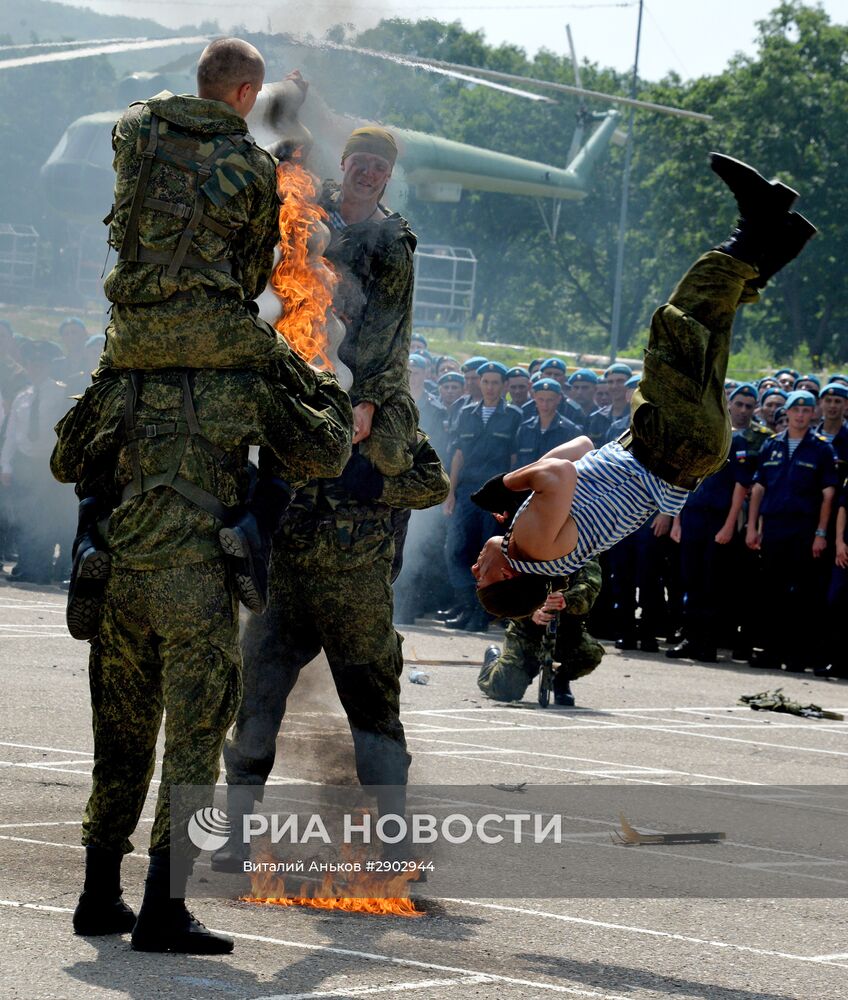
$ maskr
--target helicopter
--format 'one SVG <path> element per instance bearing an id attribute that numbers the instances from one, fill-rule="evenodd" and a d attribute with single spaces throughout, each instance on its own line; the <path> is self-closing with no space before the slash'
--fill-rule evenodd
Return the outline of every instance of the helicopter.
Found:
<path id="1" fill-rule="evenodd" d="M 520 99 L 556 103 L 539 89 L 576 94 L 581 98 L 573 140 L 565 166 L 547 164 L 392 125 L 400 153 L 387 194 L 387 202 L 402 210 L 411 197 L 425 202 L 458 203 L 464 191 L 481 191 L 532 197 L 539 202 L 552 201 L 551 216 L 541 212 L 553 239 L 561 201 L 583 199 L 587 195 L 593 170 L 611 142 L 627 141 L 619 127 L 621 116 L 617 110 L 588 111 L 585 100 L 602 100 L 609 104 L 631 105 L 707 121 L 708 115 L 591 91 L 580 86 L 580 70 L 568 28 L 576 85 L 571 86 L 456 64 L 286 36 L 292 50 L 291 66 L 297 64 L 297 50 L 307 48 L 347 52 L 508 92 Z M 56 209 L 83 222 L 102 217 L 104 206 L 109 204 L 113 180 L 110 129 L 122 112 L 121 108 L 81 117 L 70 124 L 40 171 L 47 198 Z M 299 139 L 312 139 L 309 167 L 320 176 L 332 176 L 337 168 L 339 155 L 351 130 L 371 122 L 332 111 L 314 84 L 306 92 L 291 80 L 266 83 L 246 123 L 257 142 L 273 151 Z M 124 104 L 145 99 L 160 89 L 190 93 L 194 86 L 193 73 L 164 71 L 131 74 L 119 83 L 118 94 Z M 96 54 L 101 47 L 91 42 L 84 53 Z M 115 52 L 119 44 L 102 47 Z M 172 45 L 180 39 L 166 39 Z"/>

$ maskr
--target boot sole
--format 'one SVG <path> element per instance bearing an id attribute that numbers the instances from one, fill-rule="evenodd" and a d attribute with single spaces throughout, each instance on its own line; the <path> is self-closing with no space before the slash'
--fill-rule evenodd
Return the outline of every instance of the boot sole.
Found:
<path id="1" fill-rule="evenodd" d="M 139 952 L 207 955 L 223 955 L 232 953 L 234 946 L 234 941 L 227 942 L 211 941 L 200 936 L 192 942 L 190 935 L 183 939 L 167 939 L 161 938 L 144 940 L 133 937 L 131 941 L 131 949 Z"/>
<path id="2" fill-rule="evenodd" d="M 66 615 L 67 628 L 73 638 L 86 641 L 97 635 L 106 585 L 111 569 L 111 559 L 109 553 L 92 548 L 78 556 L 74 569 L 68 599 Z"/>
<path id="3" fill-rule="evenodd" d="M 267 608 L 267 603 L 257 587 L 252 575 L 253 561 L 251 551 L 246 539 L 238 528 L 222 528 L 219 532 L 219 541 L 224 552 L 229 557 L 243 561 L 247 567 L 248 572 L 240 572 L 238 567 L 234 567 L 234 578 L 240 601 L 251 612 L 261 616 Z"/>

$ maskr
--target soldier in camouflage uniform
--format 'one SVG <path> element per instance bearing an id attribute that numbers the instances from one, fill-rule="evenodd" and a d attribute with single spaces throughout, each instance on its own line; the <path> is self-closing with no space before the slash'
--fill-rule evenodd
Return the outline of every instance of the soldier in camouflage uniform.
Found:
<path id="1" fill-rule="evenodd" d="M 346 335 L 339 349 L 339 357 L 351 370 L 355 378 L 350 392 L 355 418 L 354 443 L 362 442 L 360 452 L 385 476 L 404 474 L 411 466 L 419 416 L 409 391 L 408 374 L 413 302 L 413 254 L 417 241 L 405 219 L 380 204 L 398 154 L 395 138 L 385 129 L 369 127 L 354 130 L 342 151 L 342 184 L 325 181 L 319 201 L 327 213 L 332 239 L 324 255 L 340 275 L 334 308 L 346 325 Z"/>
<path id="2" fill-rule="evenodd" d="M 378 809 L 394 813 L 401 809 L 409 761 L 399 711 L 402 637 L 393 628 L 393 605 L 390 579 L 394 550 L 392 510 L 435 506 L 447 495 L 449 483 L 437 455 L 424 436 L 420 434 L 411 470 L 399 476 L 383 477 L 361 455 L 355 455 L 339 480 L 318 479 L 299 491 L 275 540 L 271 566 L 271 603 L 265 617 L 250 619 L 243 638 L 244 692 L 234 733 L 223 748 L 228 786 L 228 816 L 233 833 L 230 843 L 212 856 L 213 869 L 239 871 L 248 849 L 241 841 L 242 817 L 260 799 L 276 755 L 276 743 L 288 699 L 302 668 L 324 650 L 352 732 L 358 778 L 363 785 L 377 786 Z"/>
<path id="3" fill-rule="evenodd" d="M 602 578 L 599 562 L 592 560 L 569 578 L 564 579 L 564 607 L 560 614 L 557 630 L 554 660 L 559 664 L 554 676 L 554 696 L 556 704 L 570 706 L 575 705 L 569 682 L 590 674 L 601 661 L 605 649 L 586 632 L 586 619 L 601 589 Z M 528 618 L 507 621 L 503 651 L 494 645 L 487 648 L 477 682 L 480 689 L 487 697 L 499 701 L 520 701 L 531 683 L 541 670 L 545 625 Z M 555 592 L 559 585 L 553 580 L 552 586 Z"/>
<path id="4" fill-rule="evenodd" d="M 210 240 L 226 227 L 223 216 L 208 221 L 217 200 L 196 195 L 189 225 L 203 223 L 198 245 L 175 232 L 170 240 L 151 221 L 154 250 L 132 220 L 137 208 L 167 215 L 175 192 L 156 188 L 161 175 L 147 156 L 140 166 L 138 186 L 145 198 L 116 204 L 115 220 L 121 235 L 122 259 L 108 281 L 117 312 L 110 333 L 112 347 L 139 346 L 152 333 L 147 351 L 135 356 L 107 351 L 108 374 L 98 377 L 57 428 L 59 440 L 52 461 L 54 475 L 88 497 L 94 485 L 103 490 L 111 513 L 96 526 L 108 551 L 101 554 L 113 564 L 90 656 L 95 744 L 94 782 L 85 817 L 86 883 L 73 919 L 77 933 L 116 933 L 132 929 L 135 950 L 222 953 L 232 949 L 232 940 L 209 932 L 187 912 L 183 898 L 194 851 L 184 836 L 170 842 L 170 789 L 175 784 L 196 786 L 198 807 L 209 805 L 223 740 L 241 697 L 238 622 L 231 571 L 223 562 L 218 536 L 223 526 L 235 520 L 247 497 L 247 448 L 256 444 L 273 458 L 275 472 L 295 487 L 317 476 L 338 475 L 349 457 L 352 416 L 349 400 L 332 375 L 316 372 L 274 335 L 273 363 L 263 371 L 202 369 L 195 343 L 222 344 L 261 329 L 244 299 L 265 285 L 277 231 L 270 226 L 274 170 L 271 158 L 257 152 L 258 175 L 226 202 L 235 222 L 226 232 L 233 251 L 225 268 Z M 197 71 L 202 98 L 165 99 L 135 117 L 139 133 L 148 125 L 145 152 L 151 152 L 152 135 L 167 138 L 159 151 L 189 160 L 203 144 L 180 134 L 182 101 L 201 105 L 195 124 L 208 118 L 211 151 L 198 173 L 230 195 L 235 174 L 211 169 L 216 151 L 254 156 L 238 132 L 261 84 L 262 58 L 246 43 L 226 38 L 206 48 Z M 163 710 L 165 717 L 165 750 L 144 901 L 137 921 L 121 899 L 119 868 L 147 793 Z M 120 366 L 141 364 L 161 346 L 156 372 L 121 371 Z M 115 144 L 118 160 L 133 148 Z"/>
<path id="5" fill-rule="evenodd" d="M 285 340 L 259 317 L 254 299 L 264 290 L 273 267 L 275 246 L 280 240 L 275 158 L 255 144 L 243 119 L 251 109 L 264 80 L 264 61 L 253 47 L 237 39 L 220 39 L 206 48 L 198 65 L 198 97 L 164 92 L 130 107 L 113 127 L 115 199 L 110 216 L 110 245 L 118 251 L 118 260 L 103 287 L 113 306 L 98 377 L 110 377 L 116 370 L 211 369 L 253 368 L 286 383 L 291 353 Z M 236 567 L 235 579 L 242 601 L 259 614 L 267 603 L 267 562 L 270 538 L 291 490 L 265 462 L 260 460 L 260 475 L 246 511 L 222 532 L 221 541 Z M 81 598 L 77 585 L 104 556 L 98 549 L 89 516 L 95 504 L 82 505 L 69 600 L 69 619 L 81 625 L 76 637 L 87 638 L 85 615 L 78 610 L 95 585 L 86 580 Z"/>
<path id="6" fill-rule="evenodd" d="M 235 716 L 241 692 L 237 604 L 217 538 L 222 516 L 245 500 L 247 445 L 269 447 L 285 475 L 296 485 L 313 476 L 338 474 L 349 456 L 351 416 L 347 397 L 334 380 L 301 362 L 291 368 L 300 376 L 284 388 L 254 372 L 199 371 L 191 377 L 192 418 L 179 429 L 185 414 L 185 373 L 161 373 L 96 381 L 57 427 L 58 442 L 50 464 L 57 480 L 80 483 L 95 470 L 101 479 L 109 467 L 120 501 L 101 528 L 112 562 L 98 635 L 91 645 L 90 674 L 95 750 L 92 790 L 83 821 L 83 842 L 87 848 L 86 886 L 73 922 L 78 934 L 112 933 L 132 929 L 133 914 L 121 901 L 117 879 L 122 855 L 128 852 L 153 771 L 157 736 L 164 711 L 165 737 L 162 776 L 150 845 L 151 871 L 132 946 L 142 950 L 217 951 L 219 939 L 185 925 L 183 902 L 167 899 L 169 861 L 173 888 L 184 887 L 194 851 L 186 841 L 171 844 L 169 798 L 172 784 L 199 786 L 197 807 L 209 805 L 224 737 Z M 126 397 L 135 393 L 136 431 L 125 426 Z"/>

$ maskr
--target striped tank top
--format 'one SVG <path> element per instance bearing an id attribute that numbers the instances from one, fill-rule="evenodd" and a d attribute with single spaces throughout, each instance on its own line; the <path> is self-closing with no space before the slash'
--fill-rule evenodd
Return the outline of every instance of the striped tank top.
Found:
<path id="1" fill-rule="evenodd" d="M 510 566 L 521 573 L 548 576 L 568 575 L 578 570 L 592 558 L 605 551 L 636 530 L 652 515 L 658 512 L 671 515 L 679 514 L 691 492 L 679 487 L 674 487 L 643 467 L 631 453 L 614 440 L 600 449 L 590 452 L 575 463 L 577 480 L 570 513 L 577 525 L 578 535 L 576 549 L 564 556 L 549 560 L 529 560 L 512 558 L 507 551 L 514 526 L 533 496 L 520 507 L 502 541 L 502 551 Z"/>

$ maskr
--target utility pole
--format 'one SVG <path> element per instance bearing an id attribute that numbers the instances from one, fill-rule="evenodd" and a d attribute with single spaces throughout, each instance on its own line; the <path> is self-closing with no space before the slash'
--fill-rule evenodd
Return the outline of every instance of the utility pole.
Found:
<path id="1" fill-rule="evenodd" d="M 622 282 L 629 194 L 629 184 L 634 136 L 634 125 L 635 107 L 631 106 L 629 116 L 627 140 L 623 175 L 614 289 L 611 330 L 610 359 L 615 362 L 619 345 L 621 314 Z M 639 6 L 635 54 L 630 95 L 631 99 L 636 99 L 643 10 L 644 0 L 640 0 Z"/>

